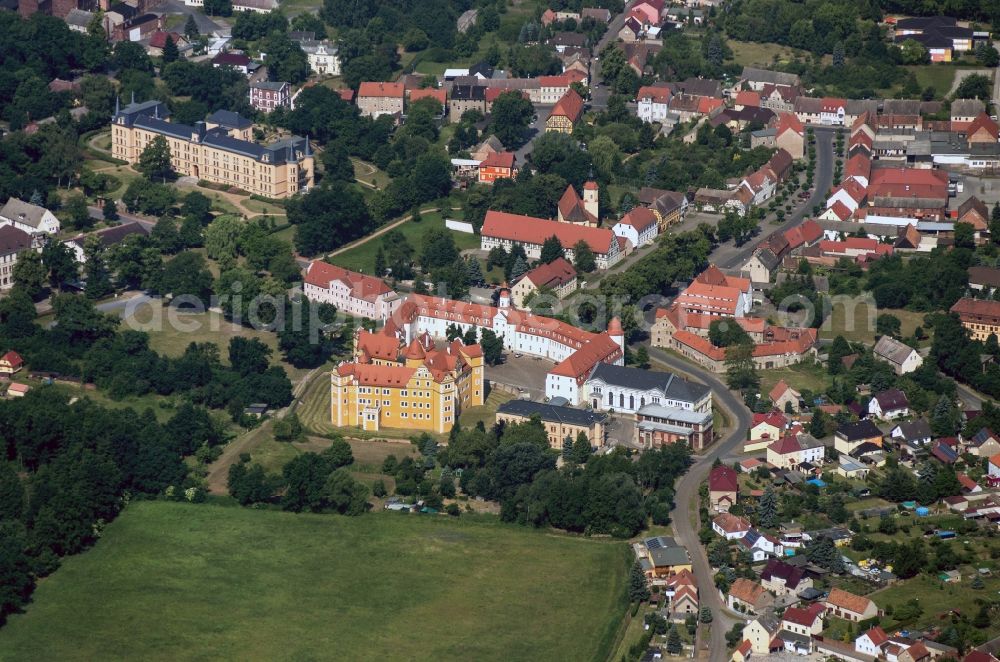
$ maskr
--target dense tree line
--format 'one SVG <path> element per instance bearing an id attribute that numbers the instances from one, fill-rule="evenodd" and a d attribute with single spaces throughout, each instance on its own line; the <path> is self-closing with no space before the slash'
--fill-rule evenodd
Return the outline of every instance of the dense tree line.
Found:
<path id="1" fill-rule="evenodd" d="M 520 424 L 498 425 L 488 431 L 481 427 L 453 430 L 448 447 L 437 454 L 442 466 L 462 470 L 460 484 L 465 493 L 500 502 L 502 519 L 538 526 L 552 526 L 573 531 L 629 537 L 641 531 L 650 517 L 657 523 L 667 523 L 674 494 L 673 483 L 689 466 L 689 449 L 682 443 L 647 452 L 635 461 L 624 451 L 618 450 L 608 455 L 589 458 L 583 467 L 571 461 L 558 470 L 554 467 L 558 451 L 550 450 L 545 429 L 538 419 Z"/>
<path id="2" fill-rule="evenodd" d="M 85 398 L 70 405 L 68 397 L 54 388 L 39 387 L 19 400 L 0 402 L 0 433 L 4 446 L 4 457 L 0 459 L 0 517 L 0 624 L 8 614 L 20 611 L 29 599 L 37 578 L 48 575 L 58 567 L 60 557 L 82 551 L 98 540 L 104 527 L 124 506 L 126 494 L 134 496 L 162 494 L 170 486 L 176 486 L 178 495 L 194 485 L 185 482 L 186 469 L 181 459 L 179 443 L 209 443 L 212 435 L 171 423 L 160 425 L 150 410 L 140 414 L 130 409 L 104 409 Z M 193 419 L 191 410 L 182 413 Z"/>
<path id="3" fill-rule="evenodd" d="M 995 336 L 991 335 L 986 341 L 972 340 L 956 315 L 950 314 L 939 314 L 934 317 L 934 337 L 931 352 L 932 362 L 946 374 L 971 386 L 976 390 L 995 398 L 1000 398 L 1000 367 L 997 363 L 1000 358 L 1000 347 Z M 981 357 L 992 357 L 991 361 L 984 363 Z"/>

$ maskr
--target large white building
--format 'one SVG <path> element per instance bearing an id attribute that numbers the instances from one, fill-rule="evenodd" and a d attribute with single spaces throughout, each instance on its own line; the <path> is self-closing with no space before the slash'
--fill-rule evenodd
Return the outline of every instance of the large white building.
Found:
<path id="1" fill-rule="evenodd" d="M 338 47 L 327 40 L 302 40 L 298 44 L 306 54 L 311 70 L 318 75 L 337 76 L 341 75 L 341 64 Z"/>
<path id="2" fill-rule="evenodd" d="M 507 350 L 548 359 L 557 363 L 546 375 L 546 397 L 565 397 L 573 406 L 583 402 L 586 379 L 597 365 L 609 363 L 621 365 L 624 355 L 624 334 L 618 319 L 613 319 L 605 333 L 593 333 L 561 321 L 532 314 L 511 307 L 509 291 L 503 289 L 498 307 L 415 294 L 411 294 L 385 324 L 408 344 L 415 337 L 426 332 L 433 337 L 446 337 L 448 327 L 453 325 L 464 333 L 473 328 L 481 336 L 483 329 L 491 330 L 500 339 Z"/>
<path id="3" fill-rule="evenodd" d="M 36 234 L 43 233 L 53 235 L 60 231 L 60 222 L 53 213 L 43 207 L 11 197 L 0 211 L 0 226 L 9 225 L 30 234 Z"/>
<path id="4" fill-rule="evenodd" d="M 357 273 L 317 260 L 310 263 L 306 273 L 303 292 L 310 301 L 331 304 L 340 311 L 357 318 L 364 318 L 383 321 L 389 318 L 402 302 L 398 294 L 386 285 L 381 279 Z"/>
<path id="5" fill-rule="evenodd" d="M 617 365 L 598 364 L 586 381 L 587 398 L 594 410 L 611 410 L 622 413 L 636 413 L 648 404 L 660 405 L 692 412 L 711 413 L 712 409 L 711 391 L 707 386 L 686 380 L 671 373 L 651 371 Z"/>
<path id="6" fill-rule="evenodd" d="M 599 269 L 606 269 L 614 265 L 624 256 L 623 246 L 625 239 L 620 240 L 610 229 L 561 222 L 491 210 L 487 212 L 481 232 L 481 250 L 488 251 L 499 245 L 509 252 L 515 245 L 521 245 L 529 259 L 539 259 L 543 243 L 552 236 L 559 238 L 566 259 L 572 262 L 575 258 L 574 246 L 582 241 L 588 245 L 594 254 L 596 264 Z"/>
<path id="7" fill-rule="evenodd" d="M 658 219 L 651 209 L 644 207 L 637 207 L 626 213 L 622 218 L 612 229 L 615 235 L 626 239 L 636 248 L 653 243 L 658 235 L 659 231 Z"/>
<path id="8" fill-rule="evenodd" d="M 667 117 L 671 95 L 670 89 L 665 87 L 643 86 L 639 91 L 636 98 L 637 104 L 637 117 L 646 123 L 661 122 Z"/>

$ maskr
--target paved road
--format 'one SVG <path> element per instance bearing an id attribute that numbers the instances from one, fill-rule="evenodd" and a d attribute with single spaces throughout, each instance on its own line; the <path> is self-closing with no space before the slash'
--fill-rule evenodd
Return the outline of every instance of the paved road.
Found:
<path id="1" fill-rule="evenodd" d="M 671 368 L 691 375 L 711 388 L 716 406 L 721 405 L 729 417 L 731 430 L 727 436 L 710 447 L 677 482 L 675 504 L 672 513 L 673 530 L 675 539 L 690 551 L 695 576 L 698 584 L 701 604 L 710 607 L 713 613 L 710 644 L 712 662 L 723 662 L 728 659 L 725 635 L 737 621 L 726 609 L 719 593 L 714 587 L 713 574 L 705 551 L 699 541 L 698 532 L 691 520 L 697 516 L 699 488 L 716 458 L 724 457 L 742 444 L 752 419 L 751 414 L 739 397 L 731 391 L 718 377 L 657 348 L 649 348 L 649 354 L 651 358 Z"/>
<path id="2" fill-rule="evenodd" d="M 119 218 L 119 223 L 136 222 L 144 226 L 150 232 L 157 222 L 153 220 L 140 217 L 124 212 L 120 208 L 118 212 Z M 104 219 L 102 208 L 95 206 L 88 206 L 88 211 L 90 218 L 99 221 L 103 221 Z"/>
<path id="3" fill-rule="evenodd" d="M 813 207 L 817 205 L 824 206 L 827 194 L 833 183 L 834 159 L 834 143 L 835 129 L 815 127 L 817 159 L 814 177 L 814 190 L 812 195 L 780 225 L 770 226 L 755 240 L 746 244 L 738 249 L 729 244 L 719 247 L 710 260 L 722 269 L 731 269 L 742 265 L 765 238 L 773 232 L 782 232 L 802 222 L 806 217 L 811 216 Z"/>
<path id="4" fill-rule="evenodd" d="M 205 35 L 209 35 L 220 28 L 220 25 L 202 11 L 194 9 L 188 6 L 181 0 L 167 0 L 155 8 L 157 14 L 179 14 L 184 16 L 193 15 L 200 34 Z M 179 31 L 183 31 L 183 24 L 182 24 Z"/>
<path id="5" fill-rule="evenodd" d="M 625 23 L 629 10 L 638 0 L 631 0 L 626 2 L 623 12 L 613 18 L 604 35 L 592 51 L 593 58 L 590 71 L 591 95 L 590 104 L 592 108 L 599 110 L 606 108 L 610 92 L 606 84 L 601 77 L 601 67 L 599 57 L 608 44 L 617 39 L 617 35 Z"/>
<path id="6" fill-rule="evenodd" d="M 551 110 L 552 105 L 536 105 L 535 108 L 536 117 L 528 129 L 529 135 L 529 140 L 521 147 L 515 151 L 516 161 L 519 164 L 523 164 L 533 147 L 533 142 L 544 133 L 545 126 L 545 122 Z"/>

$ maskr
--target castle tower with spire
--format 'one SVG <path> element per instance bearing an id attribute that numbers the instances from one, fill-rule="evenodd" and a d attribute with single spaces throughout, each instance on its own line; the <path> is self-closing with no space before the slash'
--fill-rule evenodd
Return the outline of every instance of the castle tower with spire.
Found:
<path id="1" fill-rule="evenodd" d="M 595 218 L 600 219 L 599 208 L 599 189 L 597 183 L 593 180 L 585 182 L 582 202 L 585 209 Z"/>

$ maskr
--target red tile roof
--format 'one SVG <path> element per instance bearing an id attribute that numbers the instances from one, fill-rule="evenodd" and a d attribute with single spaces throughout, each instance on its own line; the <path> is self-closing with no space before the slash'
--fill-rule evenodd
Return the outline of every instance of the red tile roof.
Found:
<path id="1" fill-rule="evenodd" d="M 492 152 L 480 163 L 480 167 L 487 167 L 513 169 L 515 160 L 515 154 L 512 152 Z"/>
<path id="2" fill-rule="evenodd" d="M 724 104 L 724 100 L 710 97 L 699 97 L 698 102 L 697 111 L 698 113 L 708 115 L 718 108 L 722 107 Z"/>
<path id="3" fill-rule="evenodd" d="M 756 605 L 758 600 L 766 593 L 765 589 L 758 583 L 746 578 L 741 577 L 735 580 L 730 587 L 729 591 L 729 595 L 751 605 Z"/>
<path id="4" fill-rule="evenodd" d="M 726 533 L 732 533 L 742 531 L 749 531 L 752 527 L 749 521 L 741 517 L 728 513 L 721 513 L 713 519 L 713 523 Z"/>
<path id="5" fill-rule="evenodd" d="M 347 270 L 316 259 L 308 267 L 305 278 L 306 283 L 325 289 L 329 288 L 331 281 L 340 281 L 346 284 L 350 289 L 353 297 L 363 299 L 370 302 L 374 302 L 378 296 L 393 292 L 381 279 Z"/>
<path id="6" fill-rule="evenodd" d="M 571 264 L 565 258 L 561 257 L 552 262 L 540 265 L 527 272 L 523 277 L 526 278 L 537 287 L 559 288 L 577 277 L 577 273 Z"/>
<path id="7" fill-rule="evenodd" d="M 404 98 L 405 90 L 403 83 L 385 82 L 361 82 L 359 87 L 358 94 L 359 97 L 377 97 Z"/>
<path id="8" fill-rule="evenodd" d="M 590 212 L 585 207 L 582 200 L 572 184 L 569 184 L 558 202 L 558 208 L 563 220 L 574 223 L 585 223 L 596 225 L 598 219 Z"/>
<path id="9" fill-rule="evenodd" d="M 349 375 L 353 376 L 358 384 L 362 386 L 372 386 L 401 388 L 407 384 L 417 369 L 403 366 L 396 366 L 352 363 L 347 363 L 338 366 L 337 373 L 342 376 Z"/>
<path id="10" fill-rule="evenodd" d="M 2 356 L 2 360 L 10 365 L 12 368 L 16 368 L 22 366 L 24 362 L 22 357 L 15 351 L 10 350 Z"/>
<path id="11" fill-rule="evenodd" d="M 636 231 L 640 233 L 657 222 L 656 216 L 650 209 L 643 207 L 636 207 L 631 210 L 621 219 L 620 223 L 634 227 Z"/>
<path id="12" fill-rule="evenodd" d="M 835 214 L 840 221 L 845 221 L 849 219 L 853 212 L 841 201 L 837 200 L 829 209 Z"/>
<path id="13" fill-rule="evenodd" d="M 868 156 L 859 153 L 855 155 L 848 160 L 844 169 L 844 179 L 860 176 L 867 180 L 871 174 L 871 160 Z"/>
<path id="14" fill-rule="evenodd" d="M 786 609 L 782 617 L 786 621 L 802 626 L 811 627 L 817 619 L 824 613 L 825 609 L 823 605 L 819 603 L 814 603 L 807 608 L 799 607 L 790 607 Z"/>
<path id="15" fill-rule="evenodd" d="M 587 243 L 595 254 L 606 255 L 611 249 L 611 242 L 615 240 L 615 234 L 609 229 L 569 224 L 504 212 L 489 210 L 486 215 L 481 233 L 484 237 L 494 237 L 514 242 L 540 245 L 551 236 L 558 237 L 564 248 L 570 248 L 581 240 Z"/>
<path id="16" fill-rule="evenodd" d="M 794 113 L 786 113 L 778 114 L 778 121 L 776 127 L 776 136 L 780 135 L 786 131 L 790 130 L 800 135 L 804 135 L 805 131 L 803 124 Z"/>
<path id="17" fill-rule="evenodd" d="M 860 596 L 838 588 L 833 588 L 830 592 L 826 600 L 827 604 L 858 614 L 863 614 L 871 606 L 872 601 L 866 597 Z"/>
<path id="18" fill-rule="evenodd" d="M 986 300 L 980 300 L 968 298 L 961 298 L 951 307 L 950 312 L 954 312 L 961 317 L 980 318 L 985 318 L 987 321 L 1000 319 L 1000 301 Z"/>
<path id="19" fill-rule="evenodd" d="M 423 88 L 419 89 L 414 89 L 409 91 L 409 98 L 412 103 L 421 99 L 430 98 L 437 100 L 443 107 L 446 103 L 446 90 L 442 89 L 428 88 Z"/>
<path id="20" fill-rule="evenodd" d="M 844 180 L 834 191 L 832 195 L 834 195 L 841 190 L 845 191 L 857 204 L 861 204 L 864 200 L 867 194 L 866 188 L 859 182 L 853 178 Z"/>
<path id="21" fill-rule="evenodd" d="M 738 92 L 734 100 L 734 105 L 738 105 L 754 107 L 760 107 L 761 103 L 761 97 L 758 92 L 750 90 L 743 90 Z"/>
<path id="22" fill-rule="evenodd" d="M 711 470 L 708 478 L 709 490 L 714 491 L 734 492 L 738 490 L 738 477 L 736 471 L 730 467 L 723 465 L 719 465 Z"/>
<path id="23" fill-rule="evenodd" d="M 762 423 L 766 423 L 781 430 L 784 429 L 788 422 L 787 418 L 782 413 L 775 411 L 767 413 L 754 413 L 752 421 L 752 428 Z"/>
<path id="24" fill-rule="evenodd" d="M 995 141 L 1000 137 L 1000 127 L 996 122 L 991 119 L 989 115 L 984 112 L 980 114 L 971 122 L 966 131 L 966 135 L 971 137 L 978 131 L 982 129 L 992 136 Z"/>
<path id="25" fill-rule="evenodd" d="M 636 96 L 637 100 L 649 99 L 657 103 L 669 103 L 672 96 L 670 89 L 666 87 L 652 86 L 642 86 L 639 90 Z"/>
<path id="26" fill-rule="evenodd" d="M 358 332 L 357 343 L 357 349 L 359 354 L 363 352 L 365 357 L 393 361 L 397 359 L 400 344 L 397 338 L 393 335 L 382 333 L 373 333 L 366 330 L 362 330 Z M 363 363 L 367 361 L 360 361 Z"/>
<path id="27" fill-rule="evenodd" d="M 572 123 L 576 123 L 579 119 L 582 113 L 584 103 L 583 100 L 575 90 L 569 89 L 556 104 L 550 112 L 549 117 L 553 117 L 562 116 L 568 118 Z"/>
<path id="28" fill-rule="evenodd" d="M 866 633 L 871 641 L 876 647 L 880 647 L 890 639 L 882 628 L 878 626 L 875 626 L 867 631 Z"/>
<path id="29" fill-rule="evenodd" d="M 823 229 L 815 220 L 809 219 L 803 223 L 788 230 L 783 234 L 788 244 L 788 248 L 792 250 L 806 244 L 811 244 L 820 239 L 823 235 Z"/>

